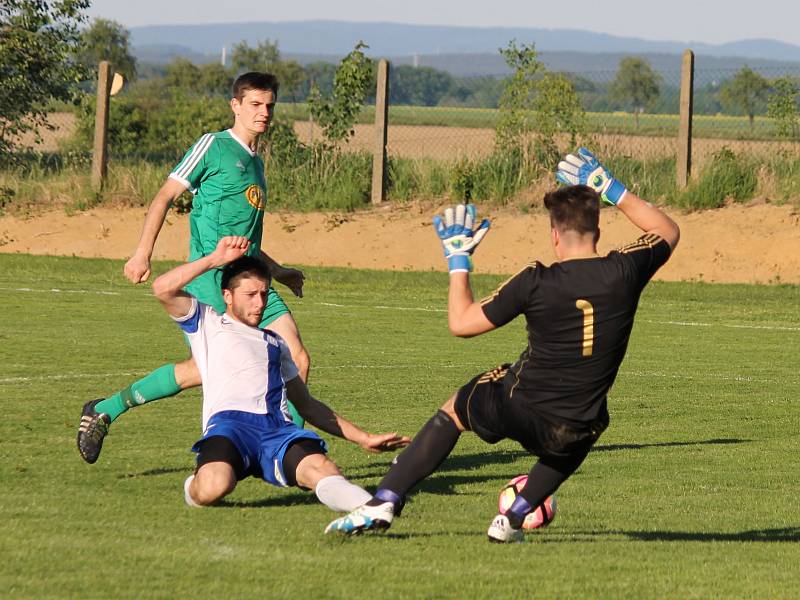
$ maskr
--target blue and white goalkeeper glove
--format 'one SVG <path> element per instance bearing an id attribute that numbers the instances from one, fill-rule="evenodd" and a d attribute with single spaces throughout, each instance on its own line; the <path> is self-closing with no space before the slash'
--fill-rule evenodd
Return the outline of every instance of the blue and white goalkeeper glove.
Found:
<path id="1" fill-rule="evenodd" d="M 444 219 L 437 215 L 433 217 L 433 224 L 436 232 L 442 243 L 444 250 L 444 254 L 448 261 L 449 272 L 470 272 L 472 268 L 471 254 L 480 243 L 490 227 L 489 219 L 483 219 L 477 228 L 473 230 L 477 212 L 474 204 L 460 205 L 445 210 Z"/>
<path id="2" fill-rule="evenodd" d="M 625 186 L 613 177 L 610 173 L 587 148 L 579 148 L 577 154 L 569 154 L 558 164 L 556 178 L 559 182 L 569 185 L 586 185 L 599 193 L 603 201 L 608 204 L 616 206 L 626 191 Z"/>

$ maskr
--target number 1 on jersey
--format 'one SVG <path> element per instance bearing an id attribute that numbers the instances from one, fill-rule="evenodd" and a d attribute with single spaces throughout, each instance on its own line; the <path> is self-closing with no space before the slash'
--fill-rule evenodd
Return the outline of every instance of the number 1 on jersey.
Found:
<path id="1" fill-rule="evenodd" d="M 592 304 L 586 300 L 582 299 L 578 299 L 575 304 L 576 307 L 583 312 L 583 333 L 582 356 L 587 357 L 592 355 L 594 331 L 594 317 Z"/>

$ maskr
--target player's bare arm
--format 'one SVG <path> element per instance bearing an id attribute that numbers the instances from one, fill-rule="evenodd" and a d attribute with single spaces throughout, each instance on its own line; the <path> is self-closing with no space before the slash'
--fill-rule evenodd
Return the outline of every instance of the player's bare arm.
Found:
<path id="1" fill-rule="evenodd" d="M 448 301 L 448 325 L 452 334 L 461 337 L 472 337 L 494 329 L 494 325 L 486 318 L 479 303 L 475 302 L 470 284 L 469 274 L 472 269 L 472 254 L 488 231 L 490 224 L 486 218 L 473 228 L 478 213 L 473 204 L 461 205 L 446 209 L 443 217 L 436 215 L 433 219 L 434 228 L 442 244 L 450 275 L 450 281 Z"/>
<path id="2" fill-rule="evenodd" d="M 172 317 L 183 317 L 191 310 L 192 302 L 192 297 L 182 290 L 185 286 L 197 277 L 214 268 L 220 267 L 239 258 L 244 255 L 249 247 L 250 242 L 246 237 L 236 236 L 228 236 L 220 239 L 214 252 L 197 260 L 176 267 L 158 277 L 153 283 L 153 293 Z"/>
<path id="3" fill-rule="evenodd" d="M 286 383 L 287 398 L 293 403 L 300 414 L 310 423 L 321 430 L 359 445 L 366 451 L 374 453 L 394 450 L 407 446 L 411 441 L 409 437 L 399 435 L 395 432 L 379 434 L 368 433 L 336 413 L 326 405 L 313 397 L 309 392 L 307 387 L 300 377 L 296 377 Z"/>
<path id="4" fill-rule="evenodd" d="M 147 281 L 151 273 L 150 261 L 155 243 L 162 227 L 168 211 L 173 202 L 186 190 L 186 185 L 170 177 L 162 186 L 153 198 L 147 213 L 138 245 L 133 255 L 124 266 L 124 274 L 132 283 L 137 284 Z"/>
<path id="5" fill-rule="evenodd" d="M 304 274 L 300 270 L 288 267 L 285 267 L 261 250 L 261 257 L 267 264 L 274 280 L 289 288 L 296 297 L 303 297 Z"/>
<path id="6" fill-rule="evenodd" d="M 569 185 L 586 185 L 596 190 L 604 202 L 621 210 L 631 222 L 645 232 L 658 235 L 666 241 L 672 249 L 677 245 L 680 235 L 679 227 L 672 219 L 660 210 L 634 194 L 629 190 L 608 171 L 590 151 L 585 148 L 579 148 L 576 153 L 567 155 L 563 161 L 559 162 L 555 178 L 562 183 Z"/>
<path id="7" fill-rule="evenodd" d="M 671 249 L 675 249 L 680 237 L 680 231 L 678 225 L 664 212 L 627 190 L 617 204 L 617 208 L 635 225 L 645 232 L 658 235 L 668 243 Z"/>
<path id="8" fill-rule="evenodd" d="M 495 325 L 487 319 L 479 302 L 474 301 L 468 273 L 457 272 L 450 275 L 448 302 L 448 323 L 451 333 L 456 336 L 466 338 L 476 336 L 495 329 Z"/>

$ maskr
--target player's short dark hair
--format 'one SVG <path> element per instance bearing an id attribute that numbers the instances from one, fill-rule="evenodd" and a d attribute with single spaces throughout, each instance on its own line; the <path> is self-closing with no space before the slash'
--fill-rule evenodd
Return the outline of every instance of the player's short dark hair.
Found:
<path id="1" fill-rule="evenodd" d="M 544 198 L 544 204 L 549 212 L 552 226 L 561 231 L 573 230 L 581 234 L 594 233 L 599 230 L 599 221 L 600 199 L 599 194 L 590 187 L 583 185 L 561 187 L 555 191 L 547 193 Z"/>
<path id="2" fill-rule="evenodd" d="M 254 90 L 272 91 L 277 99 L 279 87 L 279 82 L 277 78 L 274 74 L 263 72 L 248 72 L 239 76 L 234 82 L 232 88 L 232 97 L 241 101 L 247 91 Z"/>
<path id="3" fill-rule="evenodd" d="M 263 280 L 268 283 L 271 281 L 271 274 L 268 265 L 263 261 L 251 256 L 243 256 L 238 259 L 230 263 L 223 268 L 221 282 L 221 289 L 226 290 L 233 290 L 237 286 L 240 279 L 247 277 L 255 277 Z"/>

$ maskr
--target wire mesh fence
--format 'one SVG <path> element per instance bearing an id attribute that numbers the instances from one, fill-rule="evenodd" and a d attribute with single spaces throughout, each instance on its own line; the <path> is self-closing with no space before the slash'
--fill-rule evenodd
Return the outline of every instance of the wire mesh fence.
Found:
<path id="1" fill-rule="evenodd" d="M 800 67 L 789 65 L 783 68 L 737 69 L 696 69 L 694 76 L 694 113 L 692 121 L 692 146 L 694 163 L 699 164 L 725 146 L 735 152 L 765 157 L 777 153 L 800 153 L 800 127 L 798 123 L 798 89 L 800 85 Z M 401 78 L 390 87 L 390 99 L 387 153 L 391 157 L 449 162 L 491 155 L 495 146 L 495 129 L 501 116 L 499 104 L 504 86 L 504 79 L 484 76 L 454 79 L 451 85 L 423 93 Z M 572 82 L 585 112 L 584 134 L 579 138 L 608 156 L 627 156 L 643 159 L 673 158 L 678 152 L 679 107 L 681 74 L 677 69 L 656 72 L 656 93 L 644 99 L 628 97 L 616 87 L 619 71 L 565 72 L 565 76 Z M 163 121 L 164 111 L 152 100 L 132 106 L 124 93 L 112 99 L 109 150 L 113 160 L 122 161 L 162 156 L 179 157 L 202 132 L 229 126 L 232 118 L 222 97 L 206 98 L 193 109 L 187 111 L 178 131 L 166 124 L 153 127 L 155 133 L 145 133 L 145 122 Z M 65 152 L 80 129 L 84 144 L 90 136 L 78 113 L 59 110 L 48 115 L 52 128 L 26 134 L 17 141 L 20 147 L 43 153 Z M 278 119 L 291 122 L 300 143 L 311 145 L 324 139 L 324 131 L 310 119 L 308 107 L 304 102 L 283 102 L 278 105 Z M 374 106 L 365 105 L 351 139 L 342 147 L 346 150 L 372 152 L 375 148 Z M 561 150 L 567 150 L 572 142 L 568 134 L 555 134 L 555 140 Z M 147 136 L 158 137 L 160 153 L 150 152 Z M 428 105 L 406 104 L 417 100 Z M 121 129 L 123 119 L 130 131 Z"/>
<path id="2" fill-rule="evenodd" d="M 800 129 L 798 125 L 797 90 L 800 85 L 800 68 L 762 70 L 757 74 L 763 81 L 751 81 L 751 89 L 733 93 L 729 90 L 742 70 L 695 70 L 692 139 L 694 158 L 700 161 L 724 147 L 740 152 L 764 155 L 776 152 L 800 152 Z M 586 112 L 586 139 L 606 152 L 647 159 L 676 156 L 679 124 L 680 71 L 661 71 L 658 75 L 658 95 L 639 107 L 623 99 L 616 99 L 613 88 L 617 73 L 606 71 L 569 73 Z M 485 155 L 493 149 L 499 111 L 496 106 L 478 108 L 459 106 L 412 107 L 394 105 L 390 110 L 388 150 L 390 154 L 410 158 L 455 159 Z M 775 82 L 782 80 L 788 83 L 787 88 L 795 90 L 785 103 L 790 107 L 781 118 L 770 110 L 782 96 Z M 356 147 L 367 129 L 357 130 Z M 569 143 L 568 136 L 558 136 L 560 145 Z M 469 80 L 463 80 L 464 87 L 472 87 Z M 476 78 L 478 84 L 486 78 Z"/>

